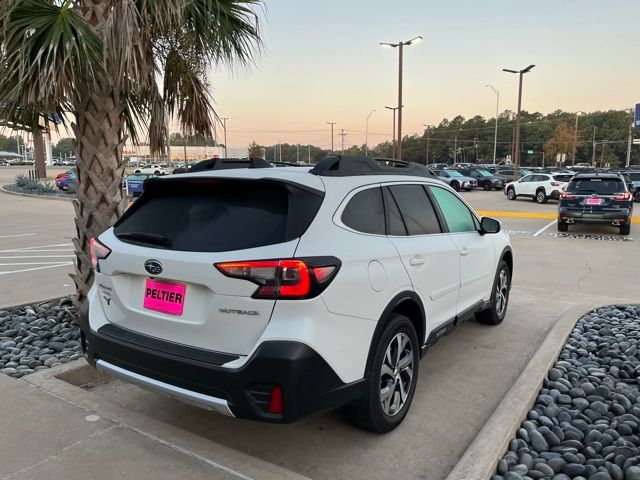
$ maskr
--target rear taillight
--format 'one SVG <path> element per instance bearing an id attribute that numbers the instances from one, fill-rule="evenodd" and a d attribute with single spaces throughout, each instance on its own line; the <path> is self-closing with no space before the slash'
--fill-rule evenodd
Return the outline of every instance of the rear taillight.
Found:
<path id="1" fill-rule="evenodd" d="M 552 181 L 550 184 L 552 186 L 559 186 L 562 184 L 559 182 Z"/>
<path id="2" fill-rule="evenodd" d="M 299 299 L 312 298 L 325 289 L 335 276 L 340 265 L 340 261 L 332 257 L 321 257 L 305 259 L 285 259 L 218 263 L 214 265 L 220 272 L 229 277 L 251 281 L 260 287 L 251 295 L 255 298 L 272 299 Z"/>
<path id="3" fill-rule="evenodd" d="M 98 261 L 107 258 L 112 251 L 95 238 L 90 238 L 90 257 L 92 266 L 95 270 L 99 271 L 99 266 Z"/>
<path id="4" fill-rule="evenodd" d="M 574 199 L 577 197 L 574 195 L 568 194 L 567 192 L 563 191 L 561 194 L 561 198 L 566 199 Z"/>
<path id="5" fill-rule="evenodd" d="M 629 192 L 625 192 L 623 193 L 619 193 L 615 194 L 614 200 L 619 201 L 630 200 L 631 198 L 631 193 Z"/>

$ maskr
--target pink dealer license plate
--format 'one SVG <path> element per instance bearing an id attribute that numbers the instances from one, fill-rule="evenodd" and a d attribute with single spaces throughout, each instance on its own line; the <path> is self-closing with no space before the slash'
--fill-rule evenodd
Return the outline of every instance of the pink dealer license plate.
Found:
<path id="1" fill-rule="evenodd" d="M 150 279 L 147 279 L 143 304 L 145 308 L 177 316 L 182 315 L 183 311 L 186 287 L 184 284 L 168 283 Z"/>
<path id="2" fill-rule="evenodd" d="M 587 200 L 586 204 L 589 205 L 600 205 L 602 201 L 600 198 L 587 198 Z"/>

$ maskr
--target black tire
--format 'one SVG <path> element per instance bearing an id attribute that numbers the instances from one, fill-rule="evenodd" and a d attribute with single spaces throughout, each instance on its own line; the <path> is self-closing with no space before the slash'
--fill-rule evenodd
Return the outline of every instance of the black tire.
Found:
<path id="1" fill-rule="evenodd" d="M 403 420 L 408 412 L 415 392 L 419 371 L 420 346 L 414 326 L 407 317 L 397 314 L 392 314 L 376 345 L 368 371 L 367 379 L 363 396 L 359 401 L 346 407 L 346 412 L 350 422 L 359 427 L 375 433 L 386 433 L 396 428 Z M 391 349 L 391 357 L 395 356 L 392 345 L 401 334 L 408 340 L 403 355 L 399 360 L 406 359 L 408 355 L 406 348 L 411 347 L 412 359 L 409 365 L 412 370 L 408 393 L 405 398 L 404 402 L 396 412 L 388 414 L 383 407 L 381 398 L 383 382 L 387 379 L 386 387 L 390 387 L 389 380 L 393 381 L 393 389 L 389 400 L 394 402 L 399 394 L 401 399 L 399 379 L 404 386 L 409 375 L 405 367 L 402 367 L 394 380 L 389 374 L 382 374 L 383 365 L 386 361 L 387 350 Z M 392 409 L 394 405 L 390 404 L 387 408 Z M 398 372 L 397 367 L 392 373 Z"/>
<path id="2" fill-rule="evenodd" d="M 135 170 L 134 172 L 135 174 L 139 174 L 142 172 L 139 170 Z"/>
<path id="3" fill-rule="evenodd" d="M 498 191 L 502 190 L 505 188 L 501 186 L 497 187 L 495 187 L 495 190 Z"/>
<path id="4" fill-rule="evenodd" d="M 548 198 L 545 191 L 541 189 L 537 191 L 535 196 L 534 199 L 538 204 L 543 204 L 547 202 Z"/>
<path id="5" fill-rule="evenodd" d="M 559 232 L 567 232 L 568 230 L 568 224 L 564 222 L 560 221 L 558 221 L 557 228 Z"/>
<path id="6" fill-rule="evenodd" d="M 507 197 L 508 199 L 513 201 L 517 199 L 517 196 L 513 187 L 509 187 L 507 191 Z"/>
<path id="7" fill-rule="evenodd" d="M 491 191 L 493 188 L 492 184 L 490 182 L 486 182 L 482 184 L 484 191 Z"/>
<path id="8" fill-rule="evenodd" d="M 638 203 L 640 203 L 640 190 L 636 190 L 633 195 L 633 200 Z"/>
<path id="9" fill-rule="evenodd" d="M 457 193 L 460 189 L 460 184 L 456 181 L 452 181 L 450 185 Z"/>
<path id="10" fill-rule="evenodd" d="M 465 191 L 468 192 L 472 191 L 472 188 L 465 188 Z"/>
<path id="11" fill-rule="evenodd" d="M 480 323 L 488 325 L 497 325 L 502 322 L 506 314 L 507 309 L 511 284 L 511 272 L 506 261 L 502 260 L 498 266 L 492 289 L 491 302 L 491 306 L 485 310 L 475 314 L 476 320 Z M 498 291 L 502 298 L 498 301 Z M 505 276 L 503 279 L 503 271 Z"/>
<path id="12" fill-rule="evenodd" d="M 625 223 L 624 225 L 620 225 L 620 235 L 629 235 L 631 230 L 631 224 L 629 223 Z M 630 219 L 627 220 L 630 221 Z"/>
<path id="13" fill-rule="evenodd" d="M 158 171 L 154 171 L 153 175 L 156 176 L 160 176 L 160 172 Z"/>

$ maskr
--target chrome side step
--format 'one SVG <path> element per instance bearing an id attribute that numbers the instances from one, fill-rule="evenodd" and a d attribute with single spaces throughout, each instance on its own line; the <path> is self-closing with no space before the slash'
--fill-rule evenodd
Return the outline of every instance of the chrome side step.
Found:
<path id="1" fill-rule="evenodd" d="M 101 371 L 123 380 L 140 386 L 148 390 L 174 398 L 182 402 L 201 408 L 228 416 L 235 417 L 230 409 L 226 400 L 192 391 L 166 383 L 127 370 L 99 359 L 96 363 L 97 370 Z"/>

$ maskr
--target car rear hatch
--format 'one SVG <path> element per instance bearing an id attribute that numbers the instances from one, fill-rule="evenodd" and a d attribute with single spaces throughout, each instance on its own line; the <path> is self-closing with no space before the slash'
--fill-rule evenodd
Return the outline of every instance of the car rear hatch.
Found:
<path id="1" fill-rule="evenodd" d="M 276 300 L 252 297 L 259 287 L 253 282 L 224 275 L 215 265 L 219 263 L 288 258 L 294 257 L 299 238 L 314 218 L 322 202 L 323 192 L 308 187 L 274 179 L 245 179 L 200 177 L 174 178 L 146 181 L 144 193 L 114 227 L 99 237 L 99 242 L 112 251 L 103 260 L 99 260 L 96 282 L 102 306 L 108 321 L 126 329 L 169 341 L 210 350 L 243 355 L 250 352 L 269 322 Z"/>
<path id="2" fill-rule="evenodd" d="M 622 179 L 612 178 L 582 178 L 571 180 L 562 196 L 562 207 L 570 208 L 572 210 L 578 210 L 588 214 L 613 213 L 623 208 L 628 208 L 630 199 L 630 195 Z"/>

